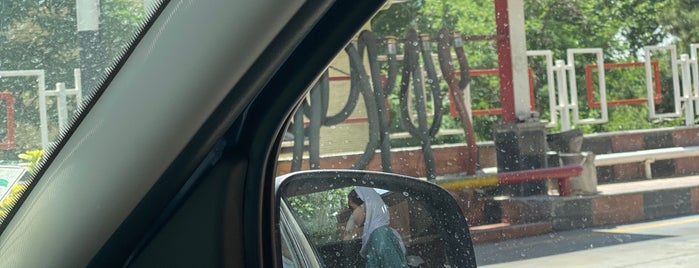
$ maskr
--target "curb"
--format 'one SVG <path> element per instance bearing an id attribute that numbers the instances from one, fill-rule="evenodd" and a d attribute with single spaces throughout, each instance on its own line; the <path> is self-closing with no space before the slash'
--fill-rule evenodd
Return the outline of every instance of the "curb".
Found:
<path id="1" fill-rule="evenodd" d="M 502 202 L 504 223 L 470 227 L 473 244 L 503 241 L 561 231 L 630 223 L 686 215 L 699 214 L 699 185 L 694 186 L 652 190 L 639 192 L 572 197 L 537 197 L 513 198 Z"/>

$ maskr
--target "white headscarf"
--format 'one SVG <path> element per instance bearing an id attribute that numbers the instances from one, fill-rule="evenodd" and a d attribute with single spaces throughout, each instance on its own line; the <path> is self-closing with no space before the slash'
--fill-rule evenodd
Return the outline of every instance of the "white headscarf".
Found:
<path id="1" fill-rule="evenodd" d="M 381 197 L 374 189 L 365 187 L 357 186 L 355 190 L 359 198 L 364 201 L 365 215 L 365 219 L 362 237 L 362 248 L 361 252 L 364 252 L 366 244 L 372 232 L 376 229 L 382 226 L 388 226 L 390 222 L 390 214 L 387 206 Z M 392 229 L 394 234 L 398 237 L 403 251 L 405 254 L 405 248 L 399 235 L 396 231 Z"/>

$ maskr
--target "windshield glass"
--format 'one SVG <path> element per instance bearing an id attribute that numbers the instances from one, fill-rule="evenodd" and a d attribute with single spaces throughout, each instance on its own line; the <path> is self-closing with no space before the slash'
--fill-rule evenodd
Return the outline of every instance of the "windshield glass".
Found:
<path id="1" fill-rule="evenodd" d="M 22 1 L 0 0 L 0 201 L 0 223 L 4 220 L 13 206 L 32 180 L 34 174 L 41 168 L 41 164 L 51 153 L 108 76 L 111 69 L 135 39 L 160 1 L 154 0 L 70 0 Z"/>
<path id="2" fill-rule="evenodd" d="M 399 173 L 433 182 L 452 192 L 468 221 L 479 265 L 530 267 L 565 264 L 589 267 L 634 266 L 693 266 L 699 257 L 689 245 L 698 242 L 699 175 L 699 80 L 697 20 L 699 11 L 696 1 L 508 0 L 425 0 L 421 1 L 391 1 L 373 17 L 334 60 L 314 85 L 293 115 L 284 136 L 277 164 L 279 175 L 301 170 L 324 169 L 354 169 Z M 311 239 L 322 245 L 338 240 L 336 209 L 344 204 L 333 195 L 311 196 L 288 200 L 304 222 L 307 218 Z M 321 203 L 332 209 L 308 216 L 302 212 Z"/>

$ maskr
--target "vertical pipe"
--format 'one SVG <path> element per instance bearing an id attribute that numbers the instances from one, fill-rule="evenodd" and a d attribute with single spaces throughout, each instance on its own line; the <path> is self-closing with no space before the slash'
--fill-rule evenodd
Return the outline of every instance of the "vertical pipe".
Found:
<path id="1" fill-rule="evenodd" d="M 413 68 L 413 85 L 414 83 L 413 91 L 415 98 L 416 105 L 418 130 L 422 138 L 420 139 L 426 167 L 426 172 L 428 180 L 432 180 L 436 179 L 436 173 L 433 153 L 431 147 L 431 142 L 429 136 L 429 126 L 427 118 L 426 91 L 424 87 L 424 81 L 418 58 L 419 52 L 417 44 L 415 48 L 416 53 L 410 68 Z"/>
<path id="2" fill-rule="evenodd" d="M 441 122 L 441 113 L 435 114 L 432 125 L 428 125 L 427 114 L 425 99 L 425 90 L 423 82 L 422 70 L 419 59 L 421 48 L 420 42 L 414 29 L 409 29 L 406 36 L 402 77 L 399 96 L 400 100 L 401 117 L 401 121 L 405 129 L 414 137 L 419 139 L 421 143 L 426 170 L 427 179 L 432 180 L 436 179 L 436 173 L 434 157 L 431 147 L 431 139 L 438 130 Z M 439 93 L 439 88 L 436 82 L 436 73 L 435 68 L 431 59 L 431 52 L 427 50 L 424 46 L 422 52 L 430 81 L 430 87 L 435 100 L 434 104 L 437 111 L 441 112 L 439 106 L 441 101 Z M 409 92 L 411 81 L 412 81 L 415 106 L 414 110 L 417 112 L 417 126 L 413 125 L 411 118 Z"/>
<path id="3" fill-rule="evenodd" d="M 459 100 L 459 93 L 463 93 L 460 99 L 462 100 L 459 106 L 459 111 L 465 131 L 468 150 L 468 157 L 466 171 L 470 176 L 477 173 L 479 163 L 478 148 L 477 147 L 473 125 L 470 83 L 470 68 L 468 61 L 467 54 L 464 52 L 462 36 L 458 31 L 453 34 L 453 45 L 457 55 L 457 61 L 459 62 L 461 73 L 462 73 L 458 88 L 454 89 L 452 93 L 457 93 L 455 99 Z M 448 50 L 445 56 L 449 59 L 449 63 L 451 63 L 450 50 Z M 452 70 L 453 68 L 448 69 Z"/>
<path id="4" fill-rule="evenodd" d="M 462 98 L 464 106 L 464 110 L 468 113 L 467 115 L 469 122 L 473 122 L 472 113 L 472 100 L 470 87 L 470 76 L 467 72 L 464 77 L 469 77 L 466 81 L 459 81 L 461 86 L 463 83 L 462 89 L 463 87 L 462 94 L 463 94 Z M 463 50 L 463 40 L 461 35 L 458 31 L 453 33 L 453 44 L 456 50 Z M 461 69 L 466 70 L 470 70 L 466 56 L 468 55 L 465 52 L 463 55 L 463 59 L 458 62 L 467 66 L 461 67 Z M 457 52 L 457 57 L 461 57 L 460 53 Z"/>
<path id="5" fill-rule="evenodd" d="M 309 150 L 309 159 L 310 169 L 320 169 L 320 129 L 322 121 L 321 119 L 322 115 L 322 107 L 321 103 L 322 101 L 321 90 L 319 86 L 312 88 L 310 95 L 310 104 L 311 115 L 309 119 Z"/>
<path id="6" fill-rule="evenodd" d="M 374 92 L 376 100 L 378 121 L 380 134 L 380 142 L 382 171 L 387 172 L 392 172 L 391 153 L 390 131 L 389 130 L 390 126 L 388 109 L 386 100 L 387 98 L 386 93 L 381 83 L 380 72 L 377 70 L 376 72 L 372 72 L 372 77 L 379 75 L 374 81 L 379 84 L 374 86 Z M 389 58 L 392 50 L 395 54 L 395 40 L 393 44 L 389 44 L 389 47 L 393 46 L 393 48 L 389 50 Z M 373 61 L 377 62 L 377 58 L 372 58 Z"/>

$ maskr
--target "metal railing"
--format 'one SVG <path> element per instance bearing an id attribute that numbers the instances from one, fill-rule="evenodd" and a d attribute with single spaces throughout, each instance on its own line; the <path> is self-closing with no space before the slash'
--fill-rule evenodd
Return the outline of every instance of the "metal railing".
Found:
<path id="1" fill-rule="evenodd" d="M 55 90 L 46 90 L 46 75 L 44 70 L 22 70 L 0 71 L 0 77 L 32 77 L 36 78 L 37 93 L 39 102 L 39 114 L 40 120 L 41 142 L 42 149 L 46 150 L 50 146 L 51 142 L 49 135 L 49 116 L 47 100 L 49 98 L 56 97 L 58 120 L 58 126 L 61 131 L 67 128 L 67 123 L 69 118 L 68 113 L 67 97 L 74 97 L 77 105 L 81 105 L 82 101 L 82 91 L 80 87 L 81 83 L 81 73 L 79 68 L 73 70 L 75 88 L 71 89 L 67 89 L 64 83 L 57 83 Z M 10 126 L 8 121 L 8 133 L 10 129 L 14 132 L 14 126 Z"/>

